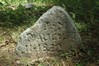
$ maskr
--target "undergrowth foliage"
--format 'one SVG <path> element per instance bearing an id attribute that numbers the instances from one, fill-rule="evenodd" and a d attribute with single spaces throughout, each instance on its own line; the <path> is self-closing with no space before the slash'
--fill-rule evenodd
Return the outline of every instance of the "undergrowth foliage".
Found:
<path id="1" fill-rule="evenodd" d="M 99 0 L 0 0 L 0 9 L 1 7 L 0 12 L 0 26 L 7 26 L 9 27 L 14 25 L 15 24 L 21 25 L 20 24 L 25 22 L 28 18 L 29 21 L 29 17 L 32 16 L 32 17 L 35 16 L 33 12 L 31 13 L 21 6 L 20 5 L 24 3 L 31 3 L 29 2 L 34 3 L 40 3 L 38 4 L 43 3 L 45 3 L 47 5 L 53 4 L 54 5 L 59 5 L 63 7 L 68 11 L 75 21 L 75 22 L 79 22 L 84 23 L 89 25 L 88 28 L 90 25 L 94 25 L 97 21 L 98 23 L 98 17 L 99 15 L 97 14 L 99 9 Z M 33 10 L 33 9 L 37 8 L 35 7 L 32 8 L 32 11 L 36 11 L 37 10 Z M 15 10 L 13 10 L 13 8 L 18 8 Z M 7 25 L 4 25 L 4 21 L 5 23 Z M 31 14 L 33 15 L 30 15 Z"/>
<path id="2" fill-rule="evenodd" d="M 18 26 L 21 26 L 25 24 L 33 24 L 35 21 L 36 23 L 36 21 L 43 13 L 44 12 L 48 9 L 46 8 L 47 9 L 40 7 L 35 7 L 34 5 L 34 7 L 30 9 L 26 9 L 26 8 L 20 5 L 21 6 L 16 7 L 18 8 L 14 10 L 10 8 L 5 8 L 7 7 L 3 8 L 6 10 L 1 10 L 0 13 L 0 27 L 11 28 Z M 32 21 L 32 22 L 31 23 L 31 21 Z"/>

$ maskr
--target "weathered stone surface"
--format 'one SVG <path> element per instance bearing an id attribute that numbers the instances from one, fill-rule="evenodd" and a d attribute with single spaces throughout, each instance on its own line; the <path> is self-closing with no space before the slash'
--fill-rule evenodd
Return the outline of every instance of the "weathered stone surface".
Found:
<path id="1" fill-rule="evenodd" d="M 36 23 L 35 22 L 34 26 L 31 27 L 26 30 L 20 35 L 20 40 L 19 38 L 18 44 L 16 48 L 16 52 L 21 56 L 25 56 L 32 57 L 35 59 L 49 56 L 58 55 L 59 53 L 67 51 L 69 48 L 76 47 L 81 41 L 81 39 L 79 35 L 72 19 L 66 11 L 62 8 L 58 6 L 55 6 L 53 7 L 40 17 Z"/>

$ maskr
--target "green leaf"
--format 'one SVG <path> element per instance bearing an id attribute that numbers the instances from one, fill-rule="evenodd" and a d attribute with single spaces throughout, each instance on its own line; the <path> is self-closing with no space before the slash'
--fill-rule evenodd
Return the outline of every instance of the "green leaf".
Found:
<path id="1" fill-rule="evenodd" d="M 77 66 L 84 66 L 80 63 L 78 63 Z"/>
<path id="2" fill-rule="evenodd" d="M 98 5 L 99 5 L 99 1 L 97 0 L 94 2 Z"/>
<path id="3" fill-rule="evenodd" d="M 1 1 L 0 4 L 0 6 L 3 6 L 4 5 Z"/>
<path id="4" fill-rule="evenodd" d="M 45 66 L 45 65 L 41 63 L 39 64 L 37 65 L 39 66 Z"/>

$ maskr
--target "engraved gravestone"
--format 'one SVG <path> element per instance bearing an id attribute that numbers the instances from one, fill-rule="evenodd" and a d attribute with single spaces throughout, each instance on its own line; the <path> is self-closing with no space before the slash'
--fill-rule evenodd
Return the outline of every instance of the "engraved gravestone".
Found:
<path id="1" fill-rule="evenodd" d="M 66 11 L 62 8 L 58 6 L 54 6 L 41 16 L 35 24 L 31 27 L 26 30 L 21 34 L 19 39 L 18 42 L 16 49 L 17 54 L 21 56 L 25 56 L 34 58 L 34 59 L 46 57 L 50 56 L 54 56 L 60 54 L 61 52 L 65 52 L 71 48 L 76 47 L 80 44 L 81 40 L 80 36 L 79 35 L 72 19 Z"/>

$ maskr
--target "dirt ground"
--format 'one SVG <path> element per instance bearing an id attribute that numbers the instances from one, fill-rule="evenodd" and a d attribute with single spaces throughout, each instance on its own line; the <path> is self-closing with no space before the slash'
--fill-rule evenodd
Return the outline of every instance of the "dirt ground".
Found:
<path id="1" fill-rule="evenodd" d="M 82 46 L 77 49 L 79 50 L 72 50 L 67 53 L 62 55 L 61 58 L 64 58 L 64 60 L 60 59 L 57 59 L 60 61 L 56 61 L 51 59 L 49 61 L 49 59 L 41 61 L 37 61 L 33 63 L 27 64 L 29 63 L 25 64 L 27 61 L 24 61 L 24 59 L 21 59 L 16 55 L 15 51 L 16 41 L 15 42 L 8 31 L 4 31 L 0 30 L 0 66 L 47 66 L 49 63 L 49 66 L 56 66 L 60 65 L 65 66 L 98 66 L 99 64 L 99 52 L 98 48 L 99 48 L 97 40 L 98 39 L 90 40 L 89 39 L 87 36 L 83 36 L 82 39 L 84 40 L 84 44 L 82 44 Z M 20 62 L 23 60 L 23 64 Z M 81 36 L 83 35 L 85 34 L 81 34 Z M 54 62 L 56 63 L 53 63 Z"/>

